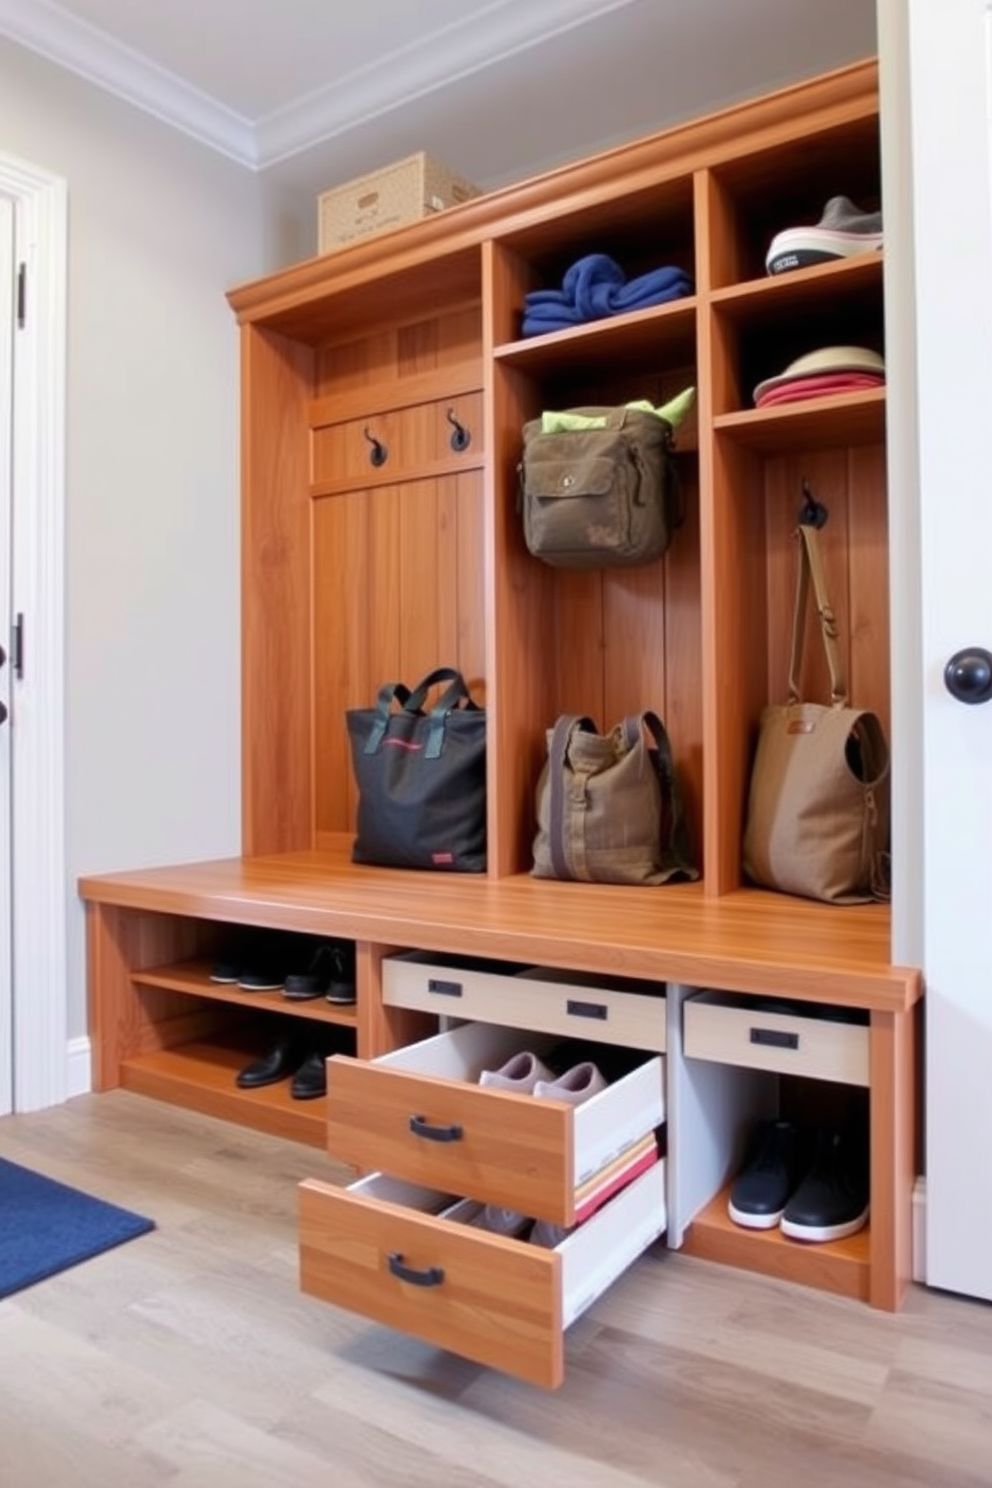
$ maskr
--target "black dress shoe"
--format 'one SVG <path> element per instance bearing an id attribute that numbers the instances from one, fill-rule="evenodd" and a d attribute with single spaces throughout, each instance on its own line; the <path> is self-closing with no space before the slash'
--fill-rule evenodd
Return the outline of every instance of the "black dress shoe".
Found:
<path id="1" fill-rule="evenodd" d="M 323 1050 L 319 1049 L 310 1053 L 304 1062 L 297 1070 L 292 1080 L 291 1097 L 298 1100 L 314 1099 L 325 1095 L 327 1090 L 326 1063 L 327 1054 Z"/>
<path id="2" fill-rule="evenodd" d="M 266 1053 L 240 1071 L 235 1080 L 240 1088 L 249 1089 L 260 1088 L 280 1081 L 291 1075 L 299 1066 L 302 1049 L 298 1033 L 289 1033 L 278 1038 Z"/>
<path id="3" fill-rule="evenodd" d="M 337 1003 L 353 1003 L 355 999 L 355 955 L 353 943 L 329 941 L 317 946 L 305 972 L 295 973 L 285 977 L 283 994 L 290 1000 L 309 1000 L 322 997 Z"/>

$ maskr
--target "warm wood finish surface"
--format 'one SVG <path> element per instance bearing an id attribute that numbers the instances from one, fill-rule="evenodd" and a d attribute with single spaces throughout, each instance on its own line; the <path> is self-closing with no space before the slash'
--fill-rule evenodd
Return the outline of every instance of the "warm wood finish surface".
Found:
<path id="1" fill-rule="evenodd" d="M 573 1144 L 572 1110 L 556 1101 L 535 1101 L 526 1096 L 502 1093 L 495 1099 L 492 1091 L 427 1075 L 367 1065 L 336 1055 L 330 1063 L 327 1105 L 327 1152 L 359 1169 L 381 1168 L 386 1173 L 426 1187 L 503 1205 L 530 1216 L 566 1223 L 574 1220 Z M 459 1130 L 459 1140 L 444 1143 L 417 1137 L 409 1128 L 414 1114 L 434 1128 Z"/>
<path id="2" fill-rule="evenodd" d="M 555 1395 L 299 1293 L 296 1188 L 303 1179 L 348 1180 L 312 1149 L 118 1091 L 0 1121 L 0 1155 L 155 1218 L 156 1231 L 0 1303 L 0 1430 L 3 1488 L 284 1488 L 515 1488 L 532 1481 L 596 1488 L 988 1488 L 992 1366 L 992 1307 L 913 1286 L 900 1315 L 886 1315 L 848 1300 L 653 1247 L 565 1334 L 565 1380 Z"/>
<path id="3" fill-rule="evenodd" d="M 883 906 L 827 907 L 754 890 L 710 901 L 695 884 L 633 889 L 538 881 L 526 876 L 495 882 L 473 875 L 436 875 L 355 867 L 347 860 L 351 844 L 342 842 L 335 851 L 231 859 L 84 878 L 80 892 L 93 903 L 350 937 L 414 949 L 472 953 L 498 959 L 718 987 L 893 1010 L 909 1007 L 920 994 L 919 972 L 890 964 L 888 910 Z"/>
<path id="4" fill-rule="evenodd" d="M 446 1223 L 429 1215 L 414 1214 L 396 1205 L 342 1193 L 315 1179 L 300 1185 L 300 1264 L 303 1289 L 313 1296 L 360 1311 L 364 1316 L 469 1358 L 548 1387 L 557 1387 L 563 1379 L 564 1343 L 561 1316 L 561 1260 L 552 1251 Z M 422 1272 L 435 1267 L 444 1275 L 440 1286 L 418 1286 L 399 1281 L 384 1270 L 383 1255 L 399 1253 L 405 1266 Z"/>

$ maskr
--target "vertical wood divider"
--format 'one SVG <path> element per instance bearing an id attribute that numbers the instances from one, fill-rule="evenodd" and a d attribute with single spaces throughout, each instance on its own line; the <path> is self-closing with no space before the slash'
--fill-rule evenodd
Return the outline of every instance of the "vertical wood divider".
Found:
<path id="1" fill-rule="evenodd" d="M 915 1130 L 916 1088 L 916 1007 L 896 1012 L 872 1011 L 870 1034 L 870 1144 L 871 1190 L 870 1234 L 871 1254 L 870 1302 L 875 1308 L 897 1311 L 912 1278 L 912 1193 L 917 1168 Z"/>
<path id="2" fill-rule="evenodd" d="M 313 832 L 312 734 L 310 433 L 306 406 L 313 392 L 314 353 L 311 347 L 249 324 L 241 331 L 242 585 L 242 852 L 253 855 L 310 848 Z"/>
<path id="3" fill-rule="evenodd" d="M 494 348 L 515 334 L 516 320 L 532 278 L 529 264 L 491 240 L 482 245 L 484 419 L 491 440 L 485 475 L 485 592 L 488 735 L 488 873 L 495 879 L 523 871 L 529 866 L 534 815 L 534 790 L 544 751 L 544 732 L 554 705 L 554 657 L 557 645 L 547 583 L 524 546 L 517 509 L 517 486 L 523 424 L 539 407 L 540 393 L 525 376 L 495 361 Z"/>

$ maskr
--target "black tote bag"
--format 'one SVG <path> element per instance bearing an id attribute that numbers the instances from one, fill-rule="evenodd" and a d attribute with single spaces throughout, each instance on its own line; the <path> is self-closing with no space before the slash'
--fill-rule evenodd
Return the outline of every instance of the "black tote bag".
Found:
<path id="1" fill-rule="evenodd" d="M 353 862 L 405 868 L 463 872 L 484 872 L 486 868 L 486 713 L 472 699 L 465 681 L 455 668 L 441 667 L 425 676 L 412 691 L 399 682 L 383 685 L 372 708 L 347 710 L 346 717 L 353 769 L 358 791 L 357 832 L 352 852 Z M 424 710 L 431 689 L 444 681 L 449 684 L 431 708 Z"/>

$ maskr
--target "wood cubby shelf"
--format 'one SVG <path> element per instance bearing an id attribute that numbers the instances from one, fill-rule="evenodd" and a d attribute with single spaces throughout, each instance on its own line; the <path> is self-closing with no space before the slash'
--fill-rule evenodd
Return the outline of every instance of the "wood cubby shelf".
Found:
<path id="1" fill-rule="evenodd" d="M 763 257 L 775 232 L 817 219 L 828 196 L 844 190 L 868 210 L 881 204 L 877 67 L 870 60 L 569 165 L 231 291 L 242 354 L 242 856 L 84 879 L 95 1078 L 314 1142 L 325 1113 L 294 1108 L 284 1089 L 242 1093 L 233 1087 L 239 1044 L 254 1018 L 307 1017 L 354 1036 L 354 1052 L 332 1058 L 326 1129 L 342 1143 L 351 1114 L 333 1084 L 370 1090 L 369 1131 L 410 1096 L 501 1127 L 473 1080 L 426 1074 L 439 1012 L 458 1023 L 457 1002 L 391 1000 L 382 969 L 398 951 L 444 955 L 469 978 L 480 963 L 542 970 L 539 1028 L 571 1028 L 554 988 L 563 979 L 588 988 L 600 1044 L 608 1044 L 610 997 L 624 998 L 623 1019 L 640 1018 L 636 987 L 664 988 L 665 1037 L 658 1035 L 658 996 L 644 997 L 641 1048 L 656 1050 L 665 1162 L 600 1219 L 604 1244 L 667 1232 L 669 1245 L 895 1309 L 909 1284 L 920 972 L 893 963 L 888 905 L 829 907 L 750 887 L 740 859 L 751 760 L 763 707 L 786 697 L 798 511 L 805 480 L 830 512 L 822 541 L 851 697 L 891 726 L 885 388 L 755 409 L 753 387 L 818 345 L 851 343 L 884 352 L 884 257 L 880 252 L 768 278 Z M 871 1228 L 836 1246 L 803 1245 L 732 1226 L 725 1199 L 750 1127 L 782 1097 L 781 1075 L 757 1064 L 725 1065 L 687 1056 L 680 1022 L 686 1000 L 702 990 L 859 1010 L 867 1016 Z M 664 399 L 692 384 L 698 400 L 675 445 L 686 515 L 664 558 L 641 568 L 570 572 L 541 564 L 526 551 L 517 500 L 523 424 L 546 408 Z M 413 683 L 438 665 L 458 666 L 487 712 L 488 871 L 481 875 L 420 874 L 351 864 L 356 806 L 344 712 L 369 705 L 387 679 Z M 664 718 L 682 785 L 700 881 L 646 890 L 536 880 L 531 874 L 535 791 L 550 728 L 559 713 L 587 713 L 603 728 L 648 707 Z M 427 1209 L 402 1219 L 409 1191 L 388 1171 L 351 1194 L 315 1180 L 301 1202 L 303 1285 L 329 1301 L 357 1251 L 372 1258 L 393 1225 L 426 1255 L 435 1242 L 472 1273 L 481 1256 L 495 1296 L 509 1249 Z M 208 959 L 249 927 L 355 942 L 358 1001 L 349 1009 L 290 1007 L 277 994 L 247 995 L 209 982 Z M 529 338 L 520 334 L 526 294 L 559 285 L 569 266 L 590 253 L 611 254 L 629 276 L 677 264 L 695 284 L 691 297 Z M 562 1372 L 557 1265 L 544 1258 L 539 1349 L 518 1372 L 554 1384 Z M 371 1314 L 407 1326 L 402 1284 L 373 1263 L 359 1283 Z M 512 1351 L 466 1332 L 458 1313 L 424 1333 L 512 1369 Z M 534 1036 L 519 996 L 505 999 L 516 1020 L 493 1040 Z M 483 983 L 461 1028 L 498 1022 Z M 828 698 L 823 665 L 811 656 L 804 694 Z M 466 449 L 451 446 L 452 415 L 472 433 Z M 369 462 L 370 435 L 389 449 L 385 463 Z M 592 1244 L 579 1225 L 571 1253 L 581 1258 Z M 404 1151 L 405 1131 L 382 1140 L 388 1154 Z M 568 1123 L 545 1125 L 568 1152 Z"/>

